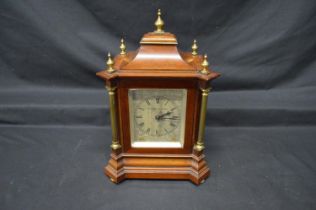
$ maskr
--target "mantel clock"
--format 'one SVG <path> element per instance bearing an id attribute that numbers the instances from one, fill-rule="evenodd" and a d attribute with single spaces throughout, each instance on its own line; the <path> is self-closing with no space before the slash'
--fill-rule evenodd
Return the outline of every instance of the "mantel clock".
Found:
<path id="1" fill-rule="evenodd" d="M 206 55 L 202 56 L 197 53 L 198 46 L 195 39 L 192 46 L 192 52 L 183 52 L 177 49 L 177 39 L 174 35 L 163 30 L 164 23 L 162 19 L 160 9 L 155 24 L 157 30 L 146 34 L 141 38 L 139 50 L 127 52 L 123 38 L 120 45 L 120 53 L 114 59 L 108 54 L 106 69 L 96 74 L 104 80 L 109 94 L 109 98 L 112 134 L 111 154 L 109 162 L 104 169 L 105 173 L 115 184 L 125 179 L 187 179 L 198 185 L 208 177 L 210 172 L 203 155 L 205 122 L 208 95 L 211 88 L 209 83 L 220 75 L 210 70 Z"/>

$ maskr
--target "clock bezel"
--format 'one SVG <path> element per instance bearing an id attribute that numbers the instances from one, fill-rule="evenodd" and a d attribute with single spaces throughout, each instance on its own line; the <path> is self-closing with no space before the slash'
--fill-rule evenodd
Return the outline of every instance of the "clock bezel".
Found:
<path id="1" fill-rule="evenodd" d="M 197 126 L 199 114 L 199 105 L 198 103 L 200 95 L 197 87 L 198 85 L 198 81 L 190 79 L 168 79 L 168 80 L 157 78 L 150 78 L 146 80 L 143 80 L 139 78 L 127 79 L 122 78 L 117 82 L 118 92 L 117 96 L 118 98 L 118 108 L 120 133 L 119 134 L 122 144 L 122 148 L 123 152 L 128 153 L 160 153 L 173 154 L 177 153 L 182 154 L 188 154 L 192 153 L 193 146 L 197 136 Z M 182 148 L 173 148 L 157 147 L 139 148 L 131 146 L 130 120 L 128 92 L 129 89 L 135 89 L 135 88 L 158 89 L 187 89 L 186 111 L 185 115 L 186 115 L 185 125 L 184 142 Z"/>

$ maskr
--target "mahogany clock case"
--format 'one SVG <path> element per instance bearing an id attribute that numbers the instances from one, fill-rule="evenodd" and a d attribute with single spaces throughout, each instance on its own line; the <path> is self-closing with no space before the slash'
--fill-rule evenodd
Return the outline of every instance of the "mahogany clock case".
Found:
<path id="1" fill-rule="evenodd" d="M 148 33 L 144 35 L 140 42 L 140 48 L 134 52 L 126 52 L 123 40 L 121 40 L 121 53 L 112 60 L 109 53 L 108 57 L 106 69 L 96 74 L 105 81 L 105 85 L 109 91 L 111 115 L 112 135 L 112 153 L 109 162 L 105 168 L 105 173 L 114 183 L 118 183 L 125 179 L 137 178 L 148 179 L 187 179 L 196 184 L 200 184 L 209 176 L 210 172 L 203 155 L 204 142 L 205 115 L 207 99 L 207 93 L 202 97 L 204 91 L 208 92 L 210 88 L 210 81 L 218 77 L 219 74 L 209 69 L 206 54 L 204 57 L 197 55 L 193 48 L 192 53 L 178 51 L 176 38 L 172 33 L 158 31 L 159 27 L 157 25 L 157 31 Z M 132 147 L 130 130 L 131 126 L 130 109 L 129 110 L 128 90 L 135 89 L 187 89 L 185 118 L 184 125 L 184 145 L 180 148 L 164 148 L 160 146 L 156 148 L 140 148 Z M 160 11 L 158 11 L 158 21 L 160 17 Z"/>
<path id="2" fill-rule="evenodd" d="M 165 31 L 160 9 L 157 10 L 157 18 L 154 24 L 157 28 L 152 32 L 145 33 L 140 41 L 140 47 L 135 51 L 128 52 L 123 38 L 120 43 L 120 53 L 113 58 L 109 52 L 105 69 L 97 73 L 98 77 L 102 78 L 109 93 L 112 134 L 112 153 L 109 161 L 104 169 L 106 174 L 114 183 L 118 183 L 125 179 L 137 178 L 146 179 L 187 179 L 196 184 L 202 183 L 211 174 L 203 155 L 204 143 L 205 120 L 207 105 L 207 96 L 211 89 L 210 82 L 221 75 L 210 69 L 206 54 L 202 56 L 198 52 L 197 40 L 193 41 L 191 52 L 184 52 L 178 49 L 178 42 L 175 35 Z M 179 142 L 183 138 L 182 146 L 172 147 L 163 147 L 164 137 L 157 138 L 161 142 L 153 142 L 152 135 L 148 143 L 155 143 L 155 147 L 148 146 L 140 148 L 132 146 L 132 139 L 133 133 L 138 133 L 142 129 L 133 127 L 134 118 L 130 117 L 132 111 L 131 107 L 132 103 L 128 94 L 132 89 L 147 89 L 150 95 L 150 90 L 182 89 L 186 90 L 184 106 L 184 112 L 180 118 L 182 122 L 181 131 L 183 137 L 177 135 L 173 138 Z M 147 126 L 153 126 L 158 121 L 157 108 L 162 112 L 161 105 L 155 108 L 151 107 L 145 109 L 150 112 Z M 148 127 L 147 131 L 154 130 L 153 127 Z M 148 136 L 142 134 L 142 139 Z M 163 125 L 161 120 L 158 127 Z M 155 136 L 160 131 L 156 130 Z M 147 105 L 151 105 L 147 99 Z M 176 143 L 169 140 L 168 143 Z"/>

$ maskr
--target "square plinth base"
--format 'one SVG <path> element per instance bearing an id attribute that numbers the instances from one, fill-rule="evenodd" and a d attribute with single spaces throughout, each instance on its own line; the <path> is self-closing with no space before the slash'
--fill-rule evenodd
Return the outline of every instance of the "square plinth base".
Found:
<path id="1" fill-rule="evenodd" d="M 208 167 L 203 154 L 198 155 L 192 154 L 132 154 L 122 153 L 118 155 L 112 152 L 111 157 L 108 163 L 104 168 L 105 174 L 110 178 L 112 182 L 117 183 L 121 182 L 125 179 L 164 179 L 185 180 L 189 180 L 198 185 L 204 182 L 204 181 L 210 174 L 210 170 Z"/>

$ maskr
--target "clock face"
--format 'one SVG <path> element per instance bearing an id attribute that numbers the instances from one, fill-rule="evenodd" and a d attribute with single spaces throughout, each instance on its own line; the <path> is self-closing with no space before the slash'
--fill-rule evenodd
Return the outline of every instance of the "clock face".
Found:
<path id="1" fill-rule="evenodd" d="M 187 89 L 129 89 L 129 103 L 130 121 L 131 141 L 132 147 L 174 147 L 178 148 L 183 147 L 185 119 L 187 95 Z"/>

